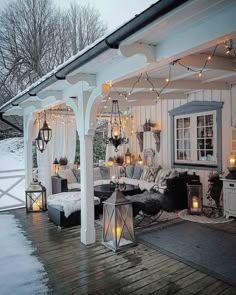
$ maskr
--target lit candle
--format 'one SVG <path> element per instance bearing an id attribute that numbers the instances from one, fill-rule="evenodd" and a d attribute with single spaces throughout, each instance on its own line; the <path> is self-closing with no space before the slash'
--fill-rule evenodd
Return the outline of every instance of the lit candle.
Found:
<path id="1" fill-rule="evenodd" d="M 192 205 L 194 209 L 198 209 L 199 207 L 199 203 L 197 197 L 193 197 L 192 204 Z"/>
<path id="2" fill-rule="evenodd" d="M 33 211 L 39 211 L 41 209 L 42 203 L 42 202 L 38 200 L 34 202 L 32 207 L 33 209 Z"/>
<path id="3" fill-rule="evenodd" d="M 234 167 L 236 163 L 236 162 L 235 158 L 230 158 L 229 160 L 231 168 L 232 167 Z"/>
<path id="4" fill-rule="evenodd" d="M 112 233 L 114 238 L 116 235 L 117 239 L 118 240 L 119 240 L 121 236 L 122 232 L 122 228 L 118 226 L 117 227 L 112 229 Z M 115 230 L 116 228 L 116 232 L 115 234 Z"/>

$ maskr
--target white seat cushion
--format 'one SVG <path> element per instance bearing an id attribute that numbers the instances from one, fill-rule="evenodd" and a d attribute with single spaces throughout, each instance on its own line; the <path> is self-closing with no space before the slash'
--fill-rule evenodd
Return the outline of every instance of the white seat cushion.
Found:
<path id="1" fill-rule="evenodd" d="M 68 183 L 68 185 L 67 186 L 69 191 L 72 190 L 78 189 L 79 191 L 81 188 L 81 187 L 80 183 L 76 182 L 77 183 Z"/>

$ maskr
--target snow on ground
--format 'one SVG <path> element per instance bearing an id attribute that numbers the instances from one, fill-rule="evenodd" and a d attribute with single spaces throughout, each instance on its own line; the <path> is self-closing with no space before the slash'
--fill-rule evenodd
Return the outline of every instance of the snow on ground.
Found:
<path id="1" fill-rule="evenodd" d="M 16 294 L 21 295 L 44 294 L 48 293 L 47 283 L 48 279 L 43 266 L 39 260 L 33 254 L 34 249 L 32 247 L 30 242 L 25 237 L 14 216 L 8 214 L 0 213 L 0 234 L 1 238 L 0 249 L 0 263 L 1 267 L 0 278 L 0 294 L 3 295 Z"/>
<path id="2" fill-rule="evenodd" d="M 24 151 L 23 146 L 24 148 L 24 142 L 23 137 L 17 137 L 15 138 L 10 138 L 2 140 L 0 140 L 0 171 L 2 171 L 14 169 L 24 169 Z"/>
<path id="3" fill-rule="evenodd" d="M 23 206 L 25 201 L 25 185 L 23 177 L 24 173 L 24 159 L 23 138 L 18 137 L 16 138 L 12 138 L 0 140 L 0 210 L 17 207 Z M 16 172 L 10 172 L 9 171 L 18 169 L 22 169 L 22 171 Z M 3 172 L 7 170 L 8 172 Z M 17 184 L 15 183 L 20 182 Z"/>

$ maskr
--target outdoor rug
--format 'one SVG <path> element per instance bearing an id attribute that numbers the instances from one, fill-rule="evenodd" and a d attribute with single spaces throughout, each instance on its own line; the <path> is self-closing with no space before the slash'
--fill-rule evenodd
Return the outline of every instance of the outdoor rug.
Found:
<path id="1" fill-rule="evenodd" d="M 235 286 L 236 286 L 236 233 L 230 233 L 222 230 L 209 227 L 203 224 L 195 223 L 187 221 L 183 221 L 165 227 L 144 233 L 141 233 L 138 237 L 139 242 L 140 242 L 157 249 L 164 253 L 198 269 L 208 274 Z"/>

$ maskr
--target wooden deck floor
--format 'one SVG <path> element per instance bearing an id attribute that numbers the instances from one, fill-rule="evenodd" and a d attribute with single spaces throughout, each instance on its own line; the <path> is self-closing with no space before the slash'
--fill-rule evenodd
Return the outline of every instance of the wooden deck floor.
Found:
<path id="1" fill-rule="evenodd" d="M 48 282 L 49 294 L 110 294 L 159 294 L 163 295 L 168 294 L 196 294 L 201 295 L 205 294 L 224 295 L 236 294 L 235 288 L 187 265 L 144 245 L 140 244 L 136 247 L 131 248 L 127 251 L 117 255 L 103 247 L 100 243 L 101 239 L 101 227 L 96 224 L 97 243 L 91 246 L 85 246 L 80 243 L 80 227 L 74 227 L 60 230 L 48 220 L 47 213 L 26 214 L 24 209 L 11 211 L 20 222 L 27 238 L 32 241 L 32 244 L 35 248 L 35 254 L 43 264 L 49 278 Z M 236 230 L 235 221 L 233 225 L 224 225 L 226 230 Z"/>

